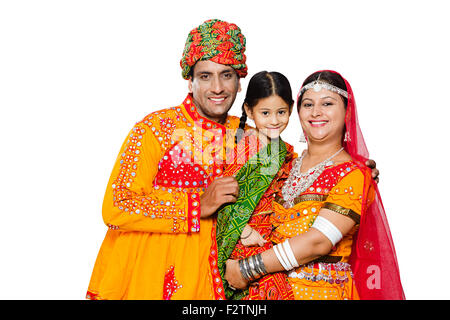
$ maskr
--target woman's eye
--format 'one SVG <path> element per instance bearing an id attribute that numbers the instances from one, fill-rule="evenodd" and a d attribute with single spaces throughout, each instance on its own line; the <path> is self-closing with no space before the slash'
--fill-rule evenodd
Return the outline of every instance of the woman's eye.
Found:
<path id="1" fill-rule="evenodd" d="M 306 107 L 312 107 L 312 104 L 308 103 L 304 103 L 303 106 Z"/>
<path id="2" fill-rule="evenodd" d="M 331 102 L 326 102 L 322 105 L 326 106 L 330 106 L 334 104 Z"/>

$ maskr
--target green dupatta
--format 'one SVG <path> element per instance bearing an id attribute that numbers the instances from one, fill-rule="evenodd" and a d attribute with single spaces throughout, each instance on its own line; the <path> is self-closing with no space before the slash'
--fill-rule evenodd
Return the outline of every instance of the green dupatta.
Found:
<path id="1" fill-rule="evenodd" d="M 230 256 L 245 226 L 248 222 L 254 210 L 258 203 L 282 165 L 285 159 L 287 152 L 285 143 L 281 139 L 273 140 L 258 153 L 248 160 L 238 172 L 235 177 L 239 185 L 239 196 L 236 202 L 225 206 L 218 211 L 217 222 L 216 236 L 218 255 L 218 266 L 227 299 L 240 299 L 246 295 L 248 290 L 231 290 L 225 278 L 225 265 L 226 261 Z"/>

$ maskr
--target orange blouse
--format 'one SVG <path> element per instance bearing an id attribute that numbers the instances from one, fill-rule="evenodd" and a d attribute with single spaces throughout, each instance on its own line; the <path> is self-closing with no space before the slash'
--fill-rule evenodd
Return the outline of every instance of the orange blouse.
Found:
<path id="1" fill-rule="evenodd" d="M 355 225 L 332 250 L 329 254 L 289 272 L 288 277 L 296 299 L 359 299 L 353 282 L 351 268 L 348 261 L 352 249 L 353 239 L 358 229 L 360 219 L 363 199 L 367 199 L 363 193 L 369 193 L 369 202 L 374 198 L 373 189 L 365 190 L 364 181 L 366 175 L 354 161 L 350 161 L 336 165 L 327 167 L 311 186 L 294 200 L 294 206 L 288 207 L 282 197 L 281 190 L 276 196 L 273 205 L 274 212 L 271 217 L 271 221 L 275 229 L 272 236 L 275 243 L 280 243 L 286 239 L 308 231 L 318 214 L 321 208 L 326 208 L 349 217 L 355 221 Z"/>

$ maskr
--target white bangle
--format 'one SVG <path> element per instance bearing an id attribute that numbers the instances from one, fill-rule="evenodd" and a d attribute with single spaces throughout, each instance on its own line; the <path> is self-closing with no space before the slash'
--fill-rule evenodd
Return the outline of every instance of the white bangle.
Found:
<path id="1" fill-rule="evenodd" d="M 290 263 L 293 267 L 294 268 L 298 268 L 299 266 L 299 265 L 296 259 L 289 242 L 289 239 L 286 239 L 283 243 L 283 247 L 285 251 Z"/>
<path id="2" fill-rule="evenodd" d="M 312 226 L 310 227 L 315 228 L 325 235 L 331 242 L 334 247 L 341 239 L 342 239 L 343 235 L 335 225 L 327 219 L 321 216 L 317 216 Z"/>
<path id="3" fill-rule="evenodd" d="M 293 269 L 293 266 L 290 264 L 288 259 L 282 248 L 282 244 L 281 243 L 273 247 L 276 255 L 280 263 L 286 271 Z"/>

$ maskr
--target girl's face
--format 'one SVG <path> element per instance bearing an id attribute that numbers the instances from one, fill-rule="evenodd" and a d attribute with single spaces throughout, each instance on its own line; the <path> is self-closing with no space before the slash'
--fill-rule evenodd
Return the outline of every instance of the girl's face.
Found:
<path id="1" fill-rule="evenodd" d="M 343 131 L 344 133 L 346 111 L 344 102 L 340 95 L 334 92 L 324 89 L 318 92 L 317 92 L 312 89 L 308 89 L 303 95 L 299 111 L 299 116 L 302 128 L 309 141 L 316 141 L 320 142 L 333 140 L 342 141 Z"/>
<path id="2" fill-rule="evenodd" d="M 244 107 L 248 117 L 253 120 L 258 131 L 271 139 L 278 138 L 283 130 L 287 127 L 291 110 L 289 105 L 280 97 L 276 95 L 273 95 L 266 98 L 260 99 L 256 105 L 252 108 L 250 108 L 245 104 Z"/>

